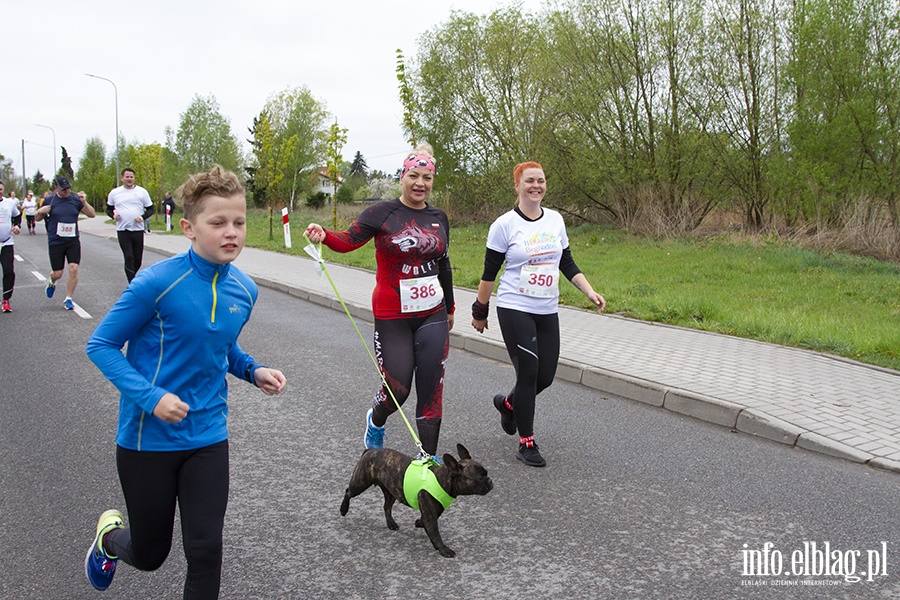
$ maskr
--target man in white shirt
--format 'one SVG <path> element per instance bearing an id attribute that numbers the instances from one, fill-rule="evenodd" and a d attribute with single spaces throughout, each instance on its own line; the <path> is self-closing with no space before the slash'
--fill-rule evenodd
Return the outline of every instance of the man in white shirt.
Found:
<path id="1" fill-rule="evenodd" d="M 117 236 L 124 259 L 124 267 L 127 280 L 131 281 L 141 267 L 144 243 L 144 220 L 154 213 L 153 203 L 147 191 L 142 187 L 135 184 L 135 172 L 131 167 L 122 168 L 121 177 L 122 185 L 111 191 L 107 200 L 107 214 L 116 221 Z"/>

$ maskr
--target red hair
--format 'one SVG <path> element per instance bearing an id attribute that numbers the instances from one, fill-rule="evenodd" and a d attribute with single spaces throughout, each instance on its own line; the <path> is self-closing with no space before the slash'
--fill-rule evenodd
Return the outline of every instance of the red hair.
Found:
<path id="1" fill-rule="evenodd" d="M 529 162 L 524 162 L 517 165 L 514 170 L 514 185 L 518 187 L 521 177 L 522 173 L 527 169 L 532 168 L 541 169 L 543 172 L 543 167 L 539 163 L 532 161 L 527 161 Z"/>

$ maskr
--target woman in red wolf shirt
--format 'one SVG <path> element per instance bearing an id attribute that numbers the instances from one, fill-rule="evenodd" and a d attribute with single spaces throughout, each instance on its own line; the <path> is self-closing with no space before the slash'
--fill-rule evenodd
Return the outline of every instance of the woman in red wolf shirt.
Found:
<path id="1" fill-rule="evenodd" d="M 325 230 L 314 222 L 307 227 L 307 235 L 312 243 L 323 242 L 328 248 L 341 253 L 355 250 L 374 238 L 377 264 L 376 283 L 372 297 L 374 324 L 374 346 L 376 358 L 396 400 L 402 405 L 408 398 L 415 372 L 417 400 L 416 423 L 423 451 L 436 456 L 442 413 L 443 376 L 449 349 L 449 332 L 453 325 L 454 304 L 451 267 L 448 255 L 449 225 L 445 212 L 426 203 L 432 188 L 435 166 L 431 146 L 422 143 L 404 160 L 401 178 L 401 198 L 379 202 L 364 210 L 345 232 Z M 398 408 L 383 384 L 375 395 L 366 417 L 365 447 L 383 448 L 386 419 Z"/>

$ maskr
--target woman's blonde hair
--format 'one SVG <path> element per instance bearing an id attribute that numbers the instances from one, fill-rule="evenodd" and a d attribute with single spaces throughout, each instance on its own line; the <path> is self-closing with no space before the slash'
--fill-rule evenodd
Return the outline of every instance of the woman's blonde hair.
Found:
<path id="1" fill-rule="evenodd" d="M 184 218 L 191 221 L 202 211 L 205 199 L 210 196 L 230 197 L 238 194 L 245 195 L 245 190 L 236 174 L 215 164 L 208 172 L 203 172 L 190 175 L 186 181 L 175 191 L 175 196 L 184 211 Z"/>

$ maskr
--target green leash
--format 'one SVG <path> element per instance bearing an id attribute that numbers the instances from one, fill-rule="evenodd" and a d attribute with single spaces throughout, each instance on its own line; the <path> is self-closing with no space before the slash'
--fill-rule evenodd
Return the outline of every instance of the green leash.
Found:
<path id="1" fill-rule="evenodd" d="M 311 241 L 303 250 L 316 261 L 316 269 L 320 277 L 324 274 L 331 286 L 337 298 L 349 319 L 375 367 L 384 386 L 393 400 L 407 427 L 422 457 L 427 461 L 432 460 L 432 456 L 425 452 L 418 437 L 387 382 L 383 373 L 363 336 L 330 275 L 326 267 L 320 251 Z M 308 235 L 304 231 L 304 236 L 309 240 Z"/>

